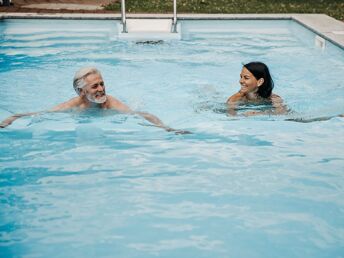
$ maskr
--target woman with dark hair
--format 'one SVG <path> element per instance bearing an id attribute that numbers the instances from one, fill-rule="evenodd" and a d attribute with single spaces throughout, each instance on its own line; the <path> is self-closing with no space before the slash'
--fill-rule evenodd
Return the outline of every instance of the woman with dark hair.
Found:
<path id="1" fill-rule="evenodd" d="M 287 112 L 286 108 L 283 104 L 283 100 L 277 95 L 272 92 L 274 85 L 274 83 L 271 77 L 268 67 L 264 63 L 260 62 L 251 62 L 244 65 L 240 74 L 240 80 L 239 82 L 241 86 L 240 91 L 228 98 L 227 103 L 229 106 L 229 113 L 236 116 L 236 108 L 238 104 L 266 104 L 271 103 L 273 108 L 269 113 L 278 114 L 282 114 Z M 256 111 L 252 111 L 250 112 L 246 112 L 245 115 L 265 114 L 268 112 Z"/>

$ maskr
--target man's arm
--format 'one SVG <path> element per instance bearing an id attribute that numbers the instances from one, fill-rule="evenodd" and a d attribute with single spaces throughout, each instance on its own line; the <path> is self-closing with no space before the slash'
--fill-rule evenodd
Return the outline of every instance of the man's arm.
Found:
<path id="1" fill-rule="evenodd" d="M 47 111 L 50 112 L 55 112 L 67 110 L 76 106 L 77 106 L 79 100 L 78 97 L 77 97 L 65 102 L 60 104 L 56 106 L 49 110 Z M 30 116 L 42 113 L 44 112 L 29 112 L 31 113 L 26 113 L 16 114 L 9 117 L 4 120 L 0 123 L 0 128 L 4 128 L 13 123 L 16 119 L 26 116 Z"/>
<path id="2" fill-rule="evenodd" d="M 154 125 L 163 129 L 169 132 L 173 131 L 178 134 L 186 134 L 190 133 L 190 132 L 182 130 L 177 130 L 169 127 L 163 124 L 163 122 L 157 117 L 149 113 L 145 112 L 134 111 L 132 110 L 126 105 L 120 101 L 111 96 L 108 96 L 109 100 L 109 102 L 107 108 L 114 109 L 118 111 L 118 112 L 130 114 L 138 115 L 142 117 Z"/>
<path id="3" fill-rule="evenodd" d="M 148 121 L 156 126 L 161 128 L 167 131 L 168 132 L 174 132 L 177 134 L 191 134 L 191 132 L 186 130 L 180 130 L 174 129 L 163 124 L 163 122 L 157 117 L 149 113 L 145 112 L 133 112 L 133 114 L 137 114 L 139 115 Z"/>
<path id="4" fill-rule="evenodd" d="M 41 112 L 29 112 L 31 113 L 26 113 L 16 114 L 9 117 L 4 120 L 0 123 L 0 128 L 4 128 L 11 124 L 17 119 L 21 117 L 34 115 L 39 113 Z"/>

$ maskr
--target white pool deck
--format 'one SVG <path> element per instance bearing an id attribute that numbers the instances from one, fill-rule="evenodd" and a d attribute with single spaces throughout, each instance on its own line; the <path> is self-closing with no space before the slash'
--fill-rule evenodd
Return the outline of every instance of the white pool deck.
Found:
<path id="1" fill-rule="evenodd" d="M 291 19 L 303 25 L 317 34 L 343 49 L 344 49 L 344 23 L 324 14 L 178 14 L 178 20 L 191 20 L 198 19 L 202 20 L 206 19 L 229 20 L 239 20 L 243 19 L 262 20 L 268 20 Z M 30 18 L 31 19 L 112 19 L 117 20 L 121 19 L 121 14 L 89 14 L 85 13 L 81 14 L 75 13 L 67 13 L 63 14 L 59 13 L 54 14 L 22 13 L 0 13 L 0 20 L 3 19 L 17 18 L 24 19 Z M 172 14 L 127 14 L 127 19 L 133 18 L 138 19 L 165 19 L 172 18 Z"/>

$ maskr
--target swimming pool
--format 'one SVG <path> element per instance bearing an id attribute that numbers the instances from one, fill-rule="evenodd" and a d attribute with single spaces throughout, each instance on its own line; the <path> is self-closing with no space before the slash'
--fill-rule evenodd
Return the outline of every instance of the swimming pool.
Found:
<path id="1" fill-rule="evenodd" d="M 192 135 L 176 135 L 151 126 L 137 117 L 95 110 L 80 113 L 74 112 L 47 114 L 19 119 L 11 126 L 0 131 L 1 166 L 0 257 L 193 257 L 342 257 L 344 249 L 344 201 L 343 118 L 307 123 L 290 122 L 286 119 L 334 116 L 343 112 L 344 83 L 341 78 L 344 71 L 344 55 L 342 50 L 330 44 L 324 49 L 314 46 L 314 34 L 290 20 L 272 21 L 257 20 L 253 21 L 182 21 L 182 40 L 152 45 L 116 39 L 116 21 L 0 20 L 0 47 L 1 87 L 0 121 L 13 113 L 43 110 L 75 96 L 72 86 L 73 73 L 83 65 L 95 65 L 102 71 L 109 94 L 116 96 L 134 109 L 147 111 L 156 115 L 171 127 L 193 131 Z M 283 116 L 231 117 L 224 112 L 226 98 L 237 90 L 241 63 L 258 60 L 269 64 L 275 83 L 275 92 L 284 98 L 293 113 Z"/>

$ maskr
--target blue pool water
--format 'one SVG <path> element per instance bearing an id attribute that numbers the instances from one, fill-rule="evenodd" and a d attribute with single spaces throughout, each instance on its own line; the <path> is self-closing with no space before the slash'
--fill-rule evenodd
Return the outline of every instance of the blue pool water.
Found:
<path id="1" fill-rule="evenodd" d="M 0 121 L 14 113 L 45 110 L 74 96 L 72 81 L 75 70 L 86 65 L 95 65 L 102 71 L 108 93 L 117 97 L 134 109 L 150 112 L 172 127 L 192 131 L 191 135 L 176 135 L 151 126 L 141 118 L 108 111 L 67 112 L 22 118 L 0 132 L 0 257 L 260 257 L 344 257 L 344 119 L 335 116 L 344 112 L 344 52 L 328 43 L 325 51 L 314 46 L 314 34 L 292 21 L 182 21 L 182 40 L 153 45 L 118 40 L 115 21 L 1 20 L 0 25 Z M 238 79 L 242 63 L 258 60 L 268 63 L 275 81 L 275 92 L 283 98 L 292 112 L 284 116 L 231 117 L 226 114 L 224 103 L 228 97 L 239 89 Z M 330 120 L 302 123 L 287 121 L 296 118 L 310 119 L 334 115 Z"/>

